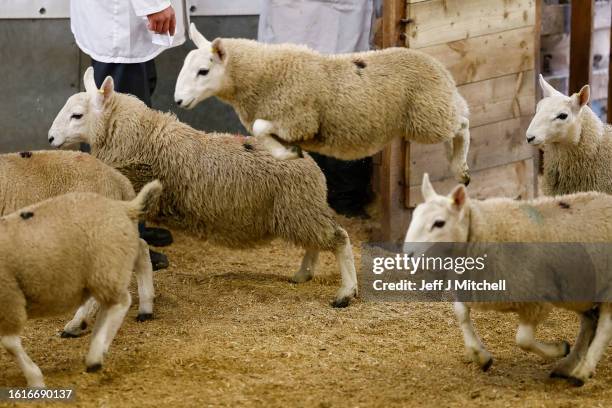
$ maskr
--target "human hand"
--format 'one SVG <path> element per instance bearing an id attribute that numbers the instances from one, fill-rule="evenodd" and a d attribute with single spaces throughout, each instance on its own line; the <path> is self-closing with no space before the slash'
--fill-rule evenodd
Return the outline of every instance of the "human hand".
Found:
<path id="1" fill-rule="evenodd" d="M 151 14 L 147 16 L 148 20 L 148 29 L 156 33 L 161 34 L 169 33 L 171 35 L 175 35 L 176 21 L 176 17 L 173 9 L 170 5 L 169 7 L 163 10 L 156 13 Z"/>

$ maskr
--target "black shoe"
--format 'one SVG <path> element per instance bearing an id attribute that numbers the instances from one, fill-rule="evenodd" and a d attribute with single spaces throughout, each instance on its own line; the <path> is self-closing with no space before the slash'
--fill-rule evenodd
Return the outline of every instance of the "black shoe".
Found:
<path id="1" fill-rule="evenodd" d="M 164 254 L 151 250 L 149 250 L 150 258 L 151 259 L 152 269 L 155 271 L 168 268 L 169 264 L 169 262 L 167 258 Z"/>
<path id="2" fill-rule="evenodd" d="M 158 247 L 170 246 L 173 242 L 173 238 L 171 233 L 169 230 L 161 228 L 153 228 L 145 227 L 141 234 L 141 238 L 143 239 L 150 245 Z"/>

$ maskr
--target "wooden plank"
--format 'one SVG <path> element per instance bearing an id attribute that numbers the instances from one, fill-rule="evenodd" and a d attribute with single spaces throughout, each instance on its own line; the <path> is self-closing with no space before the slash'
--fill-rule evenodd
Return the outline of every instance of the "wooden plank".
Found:
<path id="1" fill-rule="evenodd" d="M 595 30 L 599 29 L 610 28 L 611 26 L 612 6 L 611 2 L 607 1 L 599 1 L 601 2 L 596 2 L 595 7 L 594 23 L 593 24 Z"/>
<path id="2" fill-rule="evenodd" d="M 470 109 L 470 126 L 475 127 L 508 119 L 533 114 L 535 110 L 535 89 L 534 70 L 517 73 L 488 80 L 459 86 L 459 92 L 468 102 Z"/>
<path id="3" fill-rule="evenodd" d="M 406 143 L 401 139 L 395 139 L 387 145 L 382 152 L 379 173 L 379 193 L 381 213 L 380 229 L 373 231 L 373 239 L 393 242 L 403 240 L 410 218 L 410 212 L 406 210 L 404 203 L 406 199 L 405 194 L 405 165 Z M 401 23 L 406 9 L 405 0 L 383 0 L 383 48 L 397 46 L 402 44 L 401 34 L 402 28 Z"/>
<path id="4" fill-rule="evenodd" d="M 573 0 L 571 3 L 571 25 L 570 48 L 570 64 L 569 87 L 570 93 L 574 93 L 580 90 L 583 85 L 590 83 L 591 71 L 592 30 L 593 24 L 594 0 Z"/>
<path id="5" fill-rule="evenodd" d="M 553 5 L 544 5 L 542 12 L 542 27 L 541 31 L 542 35 L 561 34 L 569 31 L 570 9 L 568 4 L 559 5 L 555 4 Z"/>
<path id="6" fill-rule="evenodd" d="M 535 176 L 534 171 L 534 163 L 533 159 L 528 159 L 476 172 L 472 176 L 472 181 L 468 187 L 468 190 L 470 198 L 481 199 L 493 197 L 507 197 L 515 199 L 526 199 L 534 197 L 534 187 L 532 181 Z M 436 191 L 440 194 L 447 194 L 458 184 L 451 178 L 432 182 Z M 408 187 L 411 200 L 409 204 L 412 209 L 423 201 L 420 185 Z"/>
<path id="7" fill-rule="evenodd" d="M 407 17 L 413 21 L 407 25 L 407 31 L 408 47 L 413 48 L 420 48 L 509 30 L 534 25 L 535 21 L 535 0 L 478 0 L 462 1 L 432 0 L 409 5 L 407 9 Z"/>
<path id="8" fill-rule="evenodd" d="M 534 156 L 534 149 L 525 142 L 525 134 L 531 120 L 531 116 L 524 116 L 519 118 L 511 119 L 471 129 L 471 144 L 468 156 L 468 163 L 471 172 L 476 172 L 503 164 L 527 159 Z M 440 144 L 430 145 L 418 144 L 414 143 L 412 147 L 412 152 L 408 166 L 410 169 L 409 182 L 410 186 L 421 185 L 423 173 L 427 172 L 433 182 L 454 177 L 449 168 L 444 147 Z"/>
<path id="9" fill-rule="evenodd" d="M 419 49 L 438 59 L 449 69 L 458 85 L 489 79 L 533 69 L 534 65 L 534 27 L 528 27 L 467 39 Z"/>

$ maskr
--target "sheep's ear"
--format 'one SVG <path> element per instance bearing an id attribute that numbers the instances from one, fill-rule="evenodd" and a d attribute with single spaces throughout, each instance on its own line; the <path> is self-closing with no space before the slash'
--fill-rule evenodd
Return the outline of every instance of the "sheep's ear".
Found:
<path id="1" fill-rule="evenodd" d="M 543 92 L 543 97 L 549 97 L 554 95 L 558 95 L 562 94 L 558 91 L 547 82 L 544 78 L 542 74 L 540 74 L 539 77 L 539 81 L 541 88 Z"/>
<path id="2" fill-rule="evenodd" d="M 197 29 L 193 21 L 190 25 L 190 31 L 189 29 L 190 38 L 199 49 L 203 49 L 208 48 L 210 47 L 210 43 Z"/>
<path id="3" fill-rule="evenodd" d="M 212 50 L 213 58 L 216 62 L 220 63 L 224 62 L 227 56 L 224 44 L 223 43 L 221 38 L 218 38 L 213 41 L 212 46 Z"/>
<path id="4" fill-rule="evenodd" d="M 452 203 L 452 207 L 459 212 L 464 206 L 466 202 L 467 198 L 467 191 L 464 185 L 460 184 L 452 191 L 449 197 Z"/>
<path id="5" fill-rule="evenodd" d="M 86 70 L 84 74 L 83 81 L 83 82 L 85 89 L 88 93 L 93 93 L 91 94 L 98 92 L 98 89 L 95 82 L 94 75 L 94 68 L 90 66 Z"/>
<path id="6" fill-rule="evenodd" d="M 112 96 L 114 92 L 114 82 L 112 76 L 107 76 L 103 82 L 101 87 L 97 92 L 97 96 L 96 101 L 99 106 L 104 105 Z"/>
<path id="7" fill-rule="evenodd" d="M 587 104 L 589 102 L 590 98 L 590 85 L 586 85 L 582 87 L 580 91 L 572 96 L 572 100 L 574 104 L 577 108 L 581 108 Z"/>
<path id="8" fill-rule="evenodd" d="M 423 175 L 422 186 L 421 188 L 423 197 L 425 201 L 429 201 L 434 198 L 435 198 L 437 194 L 436 193 L 429 179 L 428 173 L 424 173 Z"/>

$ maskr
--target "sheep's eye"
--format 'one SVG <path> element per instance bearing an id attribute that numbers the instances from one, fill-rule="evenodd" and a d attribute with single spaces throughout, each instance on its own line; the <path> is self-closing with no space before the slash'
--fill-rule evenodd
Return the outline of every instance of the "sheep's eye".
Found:
<path id="1" fill-rule="evenodd" d="M 569 114 L 564 113 L 560 113 L 556 118 L 556 119 L 563 120 L 567 119 L 568 115 Z"/>
<path id="2" fill-rule="evenodd" d="M 431 229 L 433 230 L 435 228 L 441 228 L 445 226 L 445 221 L 443 220 L 438 220 L 434 222 Z"/>
<path id="3" fill-rule="evenodd" d="M 74 113 L 76 114 L 72 114 L 71 119 L 75 119 L 77 120 L 82 118 L 83 116 L 83 114 L 78 114 Z"/>
<path id="4" fill-rule="evenodd" d="M 209 70 L 207 69 L 200 69 L 198 72 L 198 76 L 206 76 L 209 72 Z"/>

